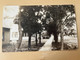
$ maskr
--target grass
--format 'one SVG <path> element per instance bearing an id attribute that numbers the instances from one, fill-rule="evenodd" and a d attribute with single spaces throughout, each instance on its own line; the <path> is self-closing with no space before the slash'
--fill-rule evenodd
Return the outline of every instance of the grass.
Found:
<path id="1" fill-rule="evenodd" d="M 74 50 L 78 48 L 76 44 L 72 44 L 70 45 L 66 43 L 62 44 L 64 45 L 63 48 L 64 46 L 64 50 Z M 52 50 L 61 50 L 61 43 L 60 42 L 56 43 L 53 42 L 52 45 Z"/>
<path id="2" fill-rule="evenodd" d="M 6 44 L 2 45 L 2 51 L 5 52 L 16 52 L 16 44 Z M 30 51 L 38 51 L 40 48 L 41 47 L 45 44 L 43 43 L 39 44 L 36 46 L 34 43 L 31 47 L 31 50 Z M 20 49 L 17 50 L 17 52 L 19 52 L 28 51 L 28 46 L 26 44 L 22 44 Z"/>
<path id="3" fill-rule="evenodd" d="M 64 50 L 74 50 L 78 48 L 77 37 L 72 37 L 74 36 L 70 37 L 72 36 L 68 37 L 70 36 L 65 36 L 64 39 Z M 7 44 L 3 44 L 2 47 L 2 51 L 5 52 L 15 52 L 16 48 L 16 45 L 18 45 L 14 43 L 11 43 Z M 37 51 L 44 45 L 47 40 L 45 38 L 43 41 L 42 39 L 42 43 L 37 45 L 36 47 L 35 42 L 36 41 L 31 41 L 31 50 L 29 51 Z M 28 41 L 22 41 L 21 48 L 16 51 L 18 52 L 28 51 Z M 59 41 L 57 44 L 54 42 L 52 42 L 52 51 L 57 50 L 61 50 L 61 47 L 60 38 Z"/>

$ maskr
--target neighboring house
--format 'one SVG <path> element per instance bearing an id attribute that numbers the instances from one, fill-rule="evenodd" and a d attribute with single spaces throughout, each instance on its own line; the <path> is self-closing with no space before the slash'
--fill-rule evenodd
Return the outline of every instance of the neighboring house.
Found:
<path id="1" fill-rule="evenodd" d="M 7 44 L 11 42 L 16 42 L 18 40 L 19 36 L 18 29 L 18 25 L 17 24 L 9 23 L 7 24 L 6 22 L 3 26 L 3 34 L 2 32 L 3 36 L 3 39 L 2 37 L 3 44 Z"/>
<path id="2" fill-rule="evenodd" d="M 3 25 L 2 29 L 3 27 L 2 35 L 3 33 L 2 38 L 2 43 L 8 44 L 9 43 L 12 41 L 18 40 L 18 34 L 19 36 L 18 31 L 18 25 L 14 24 L 13 22 L 15 18 L 16 14 L 17 15 L 19 11 L 19 6 L 5 6 L 3 10 Z"/>
<path id="3" fill-rule="evenodd" d="M 12 26 L 8 24 L 12 22 L 8 20 L 11 20 L 9 19 L 4 18 L 3 22 L 3 26 L 2 37 L 2 43 L 4 44 L 8 44 L 10 41 L 10 28 L 11 30 L 10 26 Z"/>
<path id="4" fill-rule="evenodd" d="M 8 19 L 4 19 L 3 22 L 3 39 L 2 37 L 3 44 L 7 44 L 11 42 L 17 41 L 18 39 L 19 34 L 18 33 L 18 25 L 13 23 L 14 18 L 6 18 Z"/>

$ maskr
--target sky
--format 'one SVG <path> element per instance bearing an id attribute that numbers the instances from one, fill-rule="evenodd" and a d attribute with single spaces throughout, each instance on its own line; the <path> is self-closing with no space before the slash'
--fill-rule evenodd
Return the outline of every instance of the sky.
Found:
<path id="1" fill-rule="evenodd" d="M 4 6 L 3 11 L 3 27 L 5 27 L 10 28 L 13 24 L 13 20 L 14 20 L 16 15 L 18 14 L 19 10 L 19 6 Z"/>
<path id="2" fill-rule="evenodd" d="M 12 17 L 16 16 L 17 13 L 18 15 L 19 10 L 19 6 L 4 6 L 3 10 L 4 8 L 3 13 L 3 17 L 10 16 L 8 17 Z"/>

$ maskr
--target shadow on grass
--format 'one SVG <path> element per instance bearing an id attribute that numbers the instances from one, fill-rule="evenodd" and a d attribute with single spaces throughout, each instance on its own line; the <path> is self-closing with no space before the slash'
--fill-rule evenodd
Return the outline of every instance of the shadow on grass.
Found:
<path id="1" fill-rule="evenodd" d="M 64 50 L 74 50 L 78 48 L 75 44 L 70 44 L 64 43 Z M 61 43 L 59 42 L 57 43 L 53 42 L 52 45 L 52 50 L 61 50 Z"/>
<path id="2" fill-rule="evenodd" d="M 28 50 L 28 46 L 21 47 L 21 48 L 16 51 L 17 52 L 30 51 L 38 51 L 40 48 L 41 47 L 45 44 L 43 43 L 39 44 L 37 46 L 34 44 L 32 45 L 30 50 Z M 3 45 L 2 46 L 2 52 L 15 52 L 16 48 L 16 45 L 14 44 L 5 44 Z M 23 46 L 23 45 L 22 44 L 22 46 Z"/>

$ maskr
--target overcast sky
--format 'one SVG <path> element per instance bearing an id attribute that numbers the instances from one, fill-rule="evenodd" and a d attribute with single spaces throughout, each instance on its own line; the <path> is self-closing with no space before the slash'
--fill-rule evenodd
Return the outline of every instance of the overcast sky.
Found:
<path id="1" fill-rule="evenodd" d="M 9 16 L 7 17 L 13 17 L 17 15 L 19 11 L 19 6 L 5 6 L 3 9 L 3 17 Z"/>
<path id="2" fill-rule="evenodd" d="M 19 6 L 4 6 L 3 11 L 3 27 L 6 27 L 10 28 L 13 24 L 13 20 L 14 20 L 16 15 L 18 14 L 19 10 Z"/>

